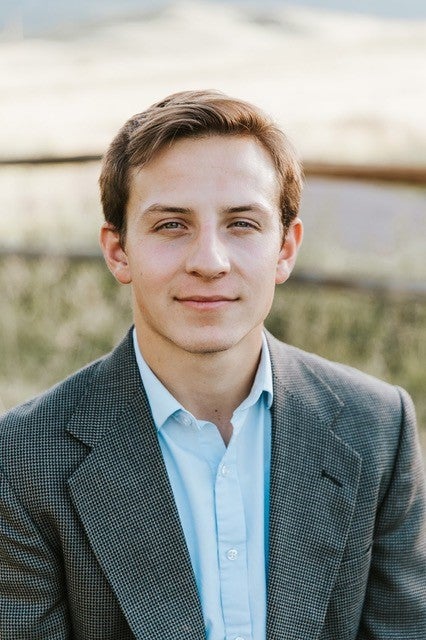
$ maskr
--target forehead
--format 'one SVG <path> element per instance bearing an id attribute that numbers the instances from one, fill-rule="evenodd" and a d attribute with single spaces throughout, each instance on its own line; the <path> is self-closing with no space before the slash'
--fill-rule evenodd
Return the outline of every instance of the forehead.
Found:
<path id="1" fill-rule="evenodd" d="M 187 192 L 203 190 L 221 192 L 234 189 L 240 189 L 256 191 L 275 200 L 279 187 L 276 170 L 270 154 L 256 138 L 249 136 L 214 135 L 206 137 L 186 138 L 180 139 L 169 146 L 162 148 L 145 166 L 132 168 L 130 181 L 131 195 L 137 193 L 141 196 L 150 190 L 171 191 L 181 190 Z"/>

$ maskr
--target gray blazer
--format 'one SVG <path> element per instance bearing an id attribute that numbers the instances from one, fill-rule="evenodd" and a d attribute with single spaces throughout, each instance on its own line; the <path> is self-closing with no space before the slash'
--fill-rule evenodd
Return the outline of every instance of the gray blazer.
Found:
<path id="1" fill-rule="evenodd" d="M 108 356 L 98 360 L 43 395 L 15 409 L 0 420 L 0 632 L 1 640 L 154 640 L 202 640 L 205 636 L 202 613 L 185 541 L 148 404 L 140 381 L 130 335 Z M 272 447 L 267 640 L 426 640 L 426 544 L 424 483 L 412 405 L 405 392 L 342 365 L 337 365 L 279 342 L 268 335 L 275 383 L 272 411 Z"/>

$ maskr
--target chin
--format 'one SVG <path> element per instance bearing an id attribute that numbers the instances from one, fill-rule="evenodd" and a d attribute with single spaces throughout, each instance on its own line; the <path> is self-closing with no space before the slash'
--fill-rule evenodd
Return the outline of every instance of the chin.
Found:
<path id="1" fill-rule="evenodd" d="M 189 353 L 196 354 L 211 354 L 223 352 L 228 350 L 237 344 L 239 340 L 229 334 L 225 336 L 199 336 L 193 335 L 180 341 L 175 341 L 175 344 Z"/>
<path id="2" fill-rule="evenodd" d="M 226 351 L 234 346 L 234 344 L 230 342 L 220 342 L 207 341 L 203 342 L 192 342 L 188 344 L 182 345 L 183 349 L 189 353 L 196 354 L 213 354 L 222 352 Z"/>

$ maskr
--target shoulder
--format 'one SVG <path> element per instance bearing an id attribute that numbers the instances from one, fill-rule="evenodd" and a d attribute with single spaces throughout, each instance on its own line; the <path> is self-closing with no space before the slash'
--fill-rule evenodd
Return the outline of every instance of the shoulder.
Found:
<path id="1" fill-rule="evenodd" d="M 68 480 L 90 452 L 93 446 L 103 438 L 117 418 L 125 409 L 129 400 L 141 389 L 130 332 L 112 352 L 91 363 L 37 397 L 7 412 L 0 420 L 0 501 L 4 486 L 32 515 L 62 507 L 68 500 L 67 486 Z"/>
<path id="2" fill-rule="evenodd" d="M 303 407 L 314 419 L 318 428 L 323 427 L 332 431 L 334 435 L 359 457 L 362 462 L 363 476 L 368 479 L 369 485 L 378 487 L 378 495 L 383 498 L 395 473 L 397 465 L 403 463 L 407 468 L 416 469 L 418 478 L 422 478 L 420 451 L 414 406 L 408 394 L 404 390 L 349 366 L 334 362 L 283 343 L 268 335 L 273 372 L 276 383 L 275 389 L 281 396 L 280 400 L 285 406 L 291 394 L 293 406 Z"/>
<path id="3" fill-rule="evenodd" d="M 417 438 L 415 411 L 410 397 L 405 390 L 346 365 L 330 361 L 322 357 L 283 343 L 268 335 L 273 371 L 277 381 L 277 389 L 281 389 L 285 401 L 286 394 L 291 394 L 299 404 L 309 408 L 312 414 L 317 414 L 319 421 L 329 425 L 333 432 L 343 441 L 358 452 L 365 461 L 369 460 L 374 464 L 392 465 L 402 437 L 408 437 L 414 445 Z"/>
<path id="4" fill-rule="evenodd" d="M 36 429 L 38 424 L 59 423 L 66 421 L 73 412 L 80 399 L 85 393 L 103 359 L 103 357 L 79 370 L 41 394 L 11 409 L 0 417 L 0 437 L 6 435 L 10 429 L 16 434 L 16 430 L 22 429 L 26 431 L 32 428 Z"/>
<path id="5" fill-rule="evenodd" d="M 320 356 L 281 342 L 269 334 L 268 339 L 273 367 L 279 379 L 284 381 L 285 385 L 294 388 L 302 386 L 306 395 L 310 387 L 318 386 L 329 389 L 330 392 L 340 399 L 341 403 L 354 408 L 360 405 L 364 408 L 373 407 L 376 411 L 382 406 L 400 411 L 401 395 L 405 398 L 409 395 L 401 389 L 391 384 L 348 365 L 332 361 Z"/>
<path id="6" fill-rule="evenodd" d="M 62 457 L 66 451 L 73 449 L 74 444 L 67 430 L 68 424 L 77 418 L 99 426 L 120 409 L 119 403 L 121 398 L 125 401 L 127 389 L 132 388 L 129 379 L 134 383 L 134 370 L 136 365 L 132 365 L 133 353 L 129 334 L 112 352 L 87 365 L 40 395 L 12 409 L 0 417 L 0 469 L 4 471 L 10 466 L 16 467 L 20 459 L 23 465 L 28 458 L 54 456 Z"/>
<path id="7" fill-rule="evenodd" d="M 29 472 L 34 460 L 39 460 L 39 466 L 53 459 L 60 461 L 65 461 L 65 453 L 69 448 L 65 427 L 92 385 L 93 380 L 103 360 L 102 359 L 88 365 L 75 373 L 40 395 L 10 410 L 0 418 L 0 473 L 17 477 L 23 479 Z"/>
<path id="8" fill-rule="evenodd" d="M 66 503 L 65 492 L 66 480 L 78 466 L 87 452 L 80 444 L 72 439 L 67 432 L 67 425 L 80 404 L 88 393 L 102 361 L 102 359 L 87 366 L 40 395 L 11 410 L 0 418 L 0 501 L 10 494 L 31 513 L 35 513 L 40 509 L 50 509 L 50 500 Z"/>

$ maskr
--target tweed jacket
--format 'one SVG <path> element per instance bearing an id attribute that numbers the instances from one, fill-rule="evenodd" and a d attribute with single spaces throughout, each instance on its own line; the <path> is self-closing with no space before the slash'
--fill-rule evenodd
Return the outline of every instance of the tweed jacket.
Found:
<path id="1" fill-rule="evenodd" d="M 0 639 L 5 640 L 153 640 L 202 640 L 205 636 L 202 612 L 184 536 L 148 404 L 140 379 L 129 334 L 111 354 L 98 360 L 39 397 L 9 412 L 0 421 Z M 334 364 L 281 343 L 268 334 L 273 370 L 270 544 L 266 639 L 276 640 L 426 640 L 426 542 L 424 481 L 411 401 L 403 391 L 341 365 Z"/>

